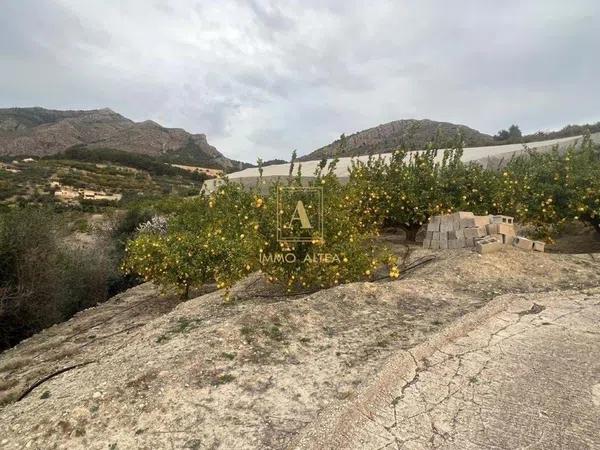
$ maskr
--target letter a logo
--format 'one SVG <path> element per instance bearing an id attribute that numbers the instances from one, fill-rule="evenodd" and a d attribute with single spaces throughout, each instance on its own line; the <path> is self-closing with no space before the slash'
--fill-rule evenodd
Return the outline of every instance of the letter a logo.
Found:
<path id="1" fill-rule="evenodd" d="M 277 207 L 276 223 L 277 229 L 276 234 L 278 242 L 302 242 L 313 243 L 323 240 L 323 188 L 310 186 L 289 186 L 278 188 L 276 201 Z"/>
<path id="2" fill-rule="evenodd" d="M 290 228 L 294 227 L 293 226 L 293 221 L 300 220 L 302 229 L 311 229 L 312 227 L 306 212 L 303 202 L 299 200 L 296 205 L 295 209 L 289 224 Z"/>

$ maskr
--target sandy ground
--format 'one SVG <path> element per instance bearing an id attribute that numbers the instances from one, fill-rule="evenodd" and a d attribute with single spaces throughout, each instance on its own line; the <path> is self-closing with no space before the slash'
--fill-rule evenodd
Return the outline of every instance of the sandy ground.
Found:
<path id="1" fill-rule="evenodd" d="M 356 398 L 336 410 L 329 410 L 298 439 L 298 449 L 480 449 L 592 449 L 600 446 L 600 288 L 582 290 L 500 296 L 480 310 L 461 319 L 439 335 L 412 349 L 398 352 Z M 460 337 L 451 339 L 452 331 L 457 331 Z"/>
<path id="2" fill-rule="evenodd" d="M 403 280 L 351 284 L 302 296 L 280 298 L 260 278 L 246 280 L 236 287 L 236 301 L 225 305 L 218 291 L 178 304 L 175 298 L 161 294 L 150 284 L 139 286 L 41 333 L 0 355 L 0 393 L 5 404 L 0 410 L 0 447 L 4 449 L 53 449 L 286 448 L 327 406 L 352 400 L 361 386 L 371 382 L 389 357 L 399 350 L 412 348 L 466 313 L 477 310 L 499 295 L 564 290 L 581 290 L 600 286 L 600 254 L 571 255 L 531 253 L 510 248 L 482 257 L 468 250 L 440 251 L 437 260 L 412 272 Z M 61 369 L 84 363 L 39 385 L 20 401 L 15 401 L 33 383 Z M 415 249 L 410 259 L 430 254 L 429 250 Z"/>

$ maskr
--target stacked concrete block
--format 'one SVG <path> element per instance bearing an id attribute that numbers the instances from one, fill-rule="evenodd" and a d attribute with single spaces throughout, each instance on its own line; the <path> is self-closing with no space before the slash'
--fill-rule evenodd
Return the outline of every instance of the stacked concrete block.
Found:
<path id="1" fill-rule="evenodd" d="M 501 215 L 491 215 L 490 218 L 490 222 L 493 224 L 499 224 L 514 225 L 514 221 L 513 217 Z"/>
<path id="2" fill-rule="evenodd" d="M 507 234 L 501 236 L 503 236 L 503 243 L 506 245 L 513 245 L 514 240 L 516 236 L 514 235 L 505 235 Z"/>
<path id="3" fill-rule="evenodd" d="M 523 248 L 529 245 L 524 242 L 519 243 L 515 233 L 513 217 L 501 215 L 476 216 L 471 212 L 458 212 L 453 214 L 436 216 L 431 217 L 423 244 L 424 248 L 441 249 L 475 248 L 479 253 L 488 253 L 499 250 L 503 245 L 514 245 Z M 537 244 L 537 251 L 543 251 L 543 242 Z M 530 247 L 534 248 L 533 240 Z"/>
<path id="4" fill-rule="evenodd" d="M 533 248 L 534 243 L 533 241 L 523 237 L 518 236 L 514 238 L 513 245 L 518 248 L 526 250 L 532 250 Z"/>
<path id="5" fill-rule="evenodd" d="M 436 216 L 431 217 L 430 221 L 427 226 L 427 230 L 423 244 L 424 248 L 439 249 L 455 249 L 475 246 L 475 239 L 483 237 L 487 235 L 486 227 L 490 222 L 490 216 L 476 216 L 471 212 L 458 212 L 453 214 Z"/>
<path id="6" fill-rule="evenodd" d="M 463 229 L 463 233 L 465 238 L 468 239 L 475 239 L 483 237 L 487 235 L 487 231 L 485 227 L 469 227 Z"/>
<path id="7" fill-rule="evenodd" d="M 440 217 L 442 216 L 432 216 L 427 226 L 427 231 L 435 232 L 439 232 L 440 230 Z"/>
<path id="8" fill-rule="evenodd" d="M 496 237 L 496 239 L 504 244 L 512 244 L 514 239 L 516 235 L 513 222 L 513 218 L 508 216 L 491 216 L 491 220 L 496 222 L 489 223 L 486 228 L 488 235 Z"/>
<path id="9" fill-rule="evenodd" d="M 515 236 L 513 241 L 513 245 L 518 248 L 529 251 L 533 250 L 535 251 L 544 252 L 545 248 L 545 243 L 540 241 L 535 241 L 519 236 Z"/>
<path id="10" fill-rule="evenodd" d="M 503 248 L 503 242 L 496 239 L 496 238 L 490 236 L 486 236 L 488 237 L 478 239 L 475 245 L 476 251 L 481 254 L 485 254 L 492 253 L 498 251 Z"/>
<path id="11" fill-rule="evenodd" d="M 498 250 L 505 245 L 511 245 L 526 250 L 544 251 L 544 243 L 539 241 L 533 241 L 523 237 L 516 236 L 513 217 L 501 215 L 477 216 L 470 212 L 459 212 L 447 215 L 431 216 L 422 246 L 432 249 L 456 249 L 470 247 L 482 254 L 490 253 Z"/>

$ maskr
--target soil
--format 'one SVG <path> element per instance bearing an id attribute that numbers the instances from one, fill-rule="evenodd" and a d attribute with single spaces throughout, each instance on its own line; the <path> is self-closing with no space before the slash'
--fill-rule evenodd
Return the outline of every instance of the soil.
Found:
<path id="1" fill-rule="evenodd" d="M 568 225 L 566 229 L 556 238 L 554 243 L 546 247 L 546 251 L 557 253 L 600 253 L 600 234 L 592 226 L 585 226 L 580 222 L 575 222 Z"/>
<path id="2" fill-rule="evenodd" d="M 183 303 L 148 284 L 135 287 L 94 308 L 79 313 L 69 321 L 43 331 L 0 355 L 0 394 L 5 405 L 0 408 L 0 447 L 4 449 L 104 449 L 221 448 L 225 449 L 284 448 L 329 404 L 353 398 L 359 386 L 371 380 L 392 352 L 413 347 L 455 319 L 486 304 L 497 295 L 600 287 L 600 254 L 560 254 L 524 252 L 511 247 L 483 257 L 467 249 L 435 252 L 411 246 L 407 262 L 429 255 L 437 255 L 437 259 L 406 274 L 405 279 L 354 283 L 306 295 L 283 297 L 256 273 L 234 288 L 233 302 L 225 303 L 220 291 L 210 292 Z M 32 390 L 23 400 L 15 401 L 35 382 L 63 368 L 90 362 L 53 377 Z M 407 247 L 392 236 L 385 239 L 401 255 L 407 255 Z"/>

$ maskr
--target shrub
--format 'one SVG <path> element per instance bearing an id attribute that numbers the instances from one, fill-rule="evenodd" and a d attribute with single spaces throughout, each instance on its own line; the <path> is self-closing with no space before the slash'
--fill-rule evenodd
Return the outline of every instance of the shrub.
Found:
<path id="1" fill-rule="evenodd" d="M 6 348 L 15 344 L 24 338 L 46 327 L 64 320 L 76 312 L 106 299 L 108 282 L 112 274 L 114 264 L 107 252 L 72 248 L 63 243 L 64 235 L 60 232 L 67 227 L 59 220 L 58 216 L 44 209 L 25 208 L 13 210 L 0 216 L 0 296 L 2 300 L 0 307 L 0 348 Z"/>
<path id="2" fill-rule="evenodd" d="M 537 237 L 548 239 L 570 220 L 582 220 L 590 224 L 600 231 L 600 156 L 587 135 L 580 148 L 573 146 L 563 151 L 557 149 L 544 153 L 529 152 L 511 159 L 502 170 L 485 169 L 476 163 L 464 163 L 460 160 L 462 152 L 458 144 L 451 150 L 444 151 L 440 159 L 436 148 L 410 155 L 404 150 L 398 150 L 392 154 L 389 163 L 382 158 L 370 157 L 367 162 L 354 161 L 350 171 L 349 187 L 358 199 L 357 208 L 367 217 L 373 217 L 384 226 L 400 226 L 406 231 L 409 239 L 414 237 L 421 224 L 425 223 L 431 215 L 463 210 L 473 211 L 478 214 L 507 214 L 515 217 L 517 221 L 532 226 Z"/>
<path id="3" fill-rule="evenodd" d="M 508 163 L 505 169 L 497 173 L 487 173 L 490 178 L 496 176 L 498 185 L 495 205 L 502 206 L 503 210 L 512 215 L 519 221 L 534 227 L 539 237 L 549 238 L 567 222 L 573 220 L 581 220 L 595 226 L 600 232 L 600 160 L 598 152 L 594 148 L 588 134 L 583 141 L 580 147 L 573 146 L 561 151 L 556 148 L 546 153 L 529 152 L 513 159 Z"/>
<path id="4" fill-rule="evenodd" d="M 333 175 L 335 161 L 329 167 L 328 174 L 322 175 L 323 163 L 316 178 L 309 183 L 309 187 L 320 187 L 323 191 L 323 240 L 316 238 L 310 242 L 281 243 L 276 240 L 277 219 L 276 191 L 283 186 L 279 184 L 274 185 L 266 198 L 256 195 L 255 202 L 262 206 L 260 233 L 263 245 L 258 250 L 262 256 L 259 261 L 261 270 L 266 273 L 270 280 L 284 286 L 288 292 L 324 288 L 343 283 L 372 278 L 377 267 L 387 258 L 387 254 L 375 245 L 374 239 L 378 224 L 375 216 L 362 214 L 356 207 L 358 200 L 355 192 L 340 184 L 338 179 Z M 277 261 L 273 255 L 285 255 L 289 253 L 294 255 L 290 262 Z M 297 178 L 289 184 L 299 186 L 301 181 Z M 290 205 L 279 205 L 284 209 Z"/>
<path id="5" fill-rule="evenodd" d="M 356 202 L 330 171 L 327 175 L 317 177 L 316 183 L 324 189 L 324 213 L 327 223 L 324 241 L 284 244 L 277 242 L 276 234 L 277 220 L 276 192 L 280 185 L 273 186 L 269 193 L 263 195 L 259 189 L 246 189 L 237 183 L 226 183 L 210 195 L 187 201 L 169 220 L 166 234 L 154 233 L 141 233 L 129 243 L 123 269 L 130 273 L 136 273 L 163 286 L 175 286 L 186 297 L 190 288 L 214 281 L 218 287 L 228 288 L 236 281 L 253 271 L 262 270 L 271 281 L 282 285 L 289 291 L 293 291 L 325 287 L 371 277 L 379 260 L 371 238 L 375 225 L 354 209 Z M 296 260 L 287 263 L 263 257 L 283 252 L 293 252 Z M 321 262 L 307 263 L 306 255 L 318 258 Z"/>
<path id="6" fill-rule="evenodd" d="M 569 179 L 570 193 L 568 207 L 573 214 L 573 218 L 581 220 L 591 225 L 600 233 L 600 149 L 593 146 L 591 139 L 588 132 L 584 138 L 581 146 L 581 150 L 577 152 L 572 150 L 568 152 L 565 157 L 569 171 Z"/>
<path id="7" fill-rule="evenodd" d="M 188 200 L 169 221 L 166 233 L 139 233 L 137 237 L 129 243 L 123 269 L 128 273 L 135 273 L 160 285 L 176 287 L 184 297 L 188 295 L 190 288 L 214 281 L 221 287 L 226 287 L 249 272 L 255 266 L 249 257 L 258 246 L 258 235 L 254 232 L 258 222 L 252 211 L 250 202 L 251 196 L 241 186 L 227 183 L 211 196 Z"/>
<path id="8" fill-rule="evenodd" d="M 460 141 L 454 149 L 443 151 L 439 159 L 437 148 L 431 148 L 423 152 L 411 153 L 403 149 L 394 151 L 388 161 L 381 157 L 370 157 L 367 162 L 354 161 L 350 170 L 349 181 L 349 188 L 358 201 L 357 207 L 365 217 L 372 217 L 383 226 L 398 226 L 405 230 L 408 240 L 414 240 L 416 233 L 431 215 L 447 213 L 460 209 L 481 210 L 486 208 L 477 184 L 482 177 L 482 169 L 474 164 L 466 164 L 461 161 L 462 152 Z"/>

